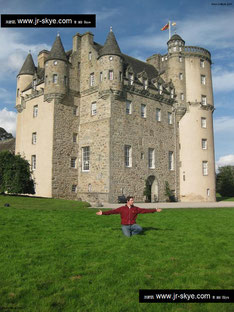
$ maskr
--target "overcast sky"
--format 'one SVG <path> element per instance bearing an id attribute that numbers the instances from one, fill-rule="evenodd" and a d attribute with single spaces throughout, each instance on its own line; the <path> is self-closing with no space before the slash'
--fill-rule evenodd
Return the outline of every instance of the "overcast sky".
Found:
<path id="1" fill-rule="evenodd" d="M 0 126 L 15 135 L 16 121 L 15 98 L 16 90 L 16 77 L 30 49 L 37 66 L 37 53 L 43 49 L 49 50 L 59 32 L 66 51 L 72 48 L 72 38 L 74 34 L 90 31 L 94 34 L 94 41 L 103 45 L 111 25 L 123 54 L 124 53 L 143 60 L 155 53 L 167 53 L 168 31 L 159 31 L 169 20 L 176 22 L 176 32 L 185 40 L 185 44 L 203 47 L 209 50 L 212 56 L 212 68 L 215 112 L 214 113 L 215 151 L 217 165 L 234 164 L 234 34 L 234 3 L 218 1 L 196 0 L 187 1 L 130 0 L 118 1 L 108 0 L 90 0 L 68 1 L 60 0 L 55 1 L 45 0 L 37 1 L 25 0 L 10 0 L 6 1 L 0 0 L 0 14 L 96 14 L 97 28 L 0 28 Z"/>

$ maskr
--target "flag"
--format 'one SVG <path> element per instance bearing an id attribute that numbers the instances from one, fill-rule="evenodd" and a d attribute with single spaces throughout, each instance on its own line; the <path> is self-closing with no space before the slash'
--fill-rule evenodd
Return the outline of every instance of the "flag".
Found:
<path id="1" fill-rule="evenodd" d="M 161 31 L 167 30 L 169 27 L 169 23 L 167 23 L 162 29 L 161 27 Z"/>
<path id="2" fill-rule="evenodd" d="M 172 24 L 172 26 L 176 26 L 176 22 L 172 22 L 171 26 Z"/>

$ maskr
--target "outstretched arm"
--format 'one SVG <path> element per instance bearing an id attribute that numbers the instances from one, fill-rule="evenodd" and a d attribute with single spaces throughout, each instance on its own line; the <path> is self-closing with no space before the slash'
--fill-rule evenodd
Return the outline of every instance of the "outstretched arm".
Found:
<path id="1" fill-rule="evenodd" d="M 102 212 L 99 208 L 99 212 L 96 212 L 96 215 L 102 215 Z"/>

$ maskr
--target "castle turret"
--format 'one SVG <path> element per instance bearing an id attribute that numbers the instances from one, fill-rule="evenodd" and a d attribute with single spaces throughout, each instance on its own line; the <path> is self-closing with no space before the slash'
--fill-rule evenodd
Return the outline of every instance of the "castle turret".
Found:
<path id="1" fill-rule="evenodd" d="M 167 80 L 171 79 L 172 80 L 175 87 L 177 98 L 176 98 L 179 105 L 180 106 L 185 106 L 186 91 L 185 78 L 186 80 L 185 74 L 186 76 L 185 69 L 185 58 L 183 53 L 185 44 L 185 42 L 179 35 L 175 34 L 174 34 L 167 43 L 168 47 L 167 68 Z"/>
<path id="2" fill-rule="evenodd" d="M 16 102 L 16 106 L 21 104 L 21 92 L 31 84 L 32 84 L 33 80 L 33 77 L 36 71 L 36 70 L 33 59 L 31 53 L 29 53 L 26 58 L 24 63 L 18 75 L 17 76 L 17 87 Z"/>
<path id="3" fill-rule="evenodd" d="M 118 91 L 122 90 L 123 70 L 123 62 L 120 49 L 114 34 L 111 28 L 104 45 L 99 53 L 99 59 L 98 59 L 100 71 L 100 89 L 103 90 L 110 89 Z"/>
<path id="4" fill-rule="evenodd" d="M 66 94 L 68 87 L 68 62 L 66 54 L 62 43 L 59 35 L 57 35 L 56 39 L 46 60 L 45 61 L 45 91 L 44 89 L 45 98 L 57 96 L 62 96 Z"/>

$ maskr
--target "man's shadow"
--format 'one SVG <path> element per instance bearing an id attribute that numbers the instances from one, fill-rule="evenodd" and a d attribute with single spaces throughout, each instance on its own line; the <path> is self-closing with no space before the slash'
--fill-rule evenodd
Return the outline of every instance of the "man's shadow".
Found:
<path id="1" fill-rule="evenodd" d="M 148 231 L 173 231 L 173 229 L 167 229 L 163 228 L 165 229 L 161 228 L 149 227 L 143 227 L 143 229 L 141 233 L 138 234 L 141 235 L 146 235 L 144 234 Z"/>

